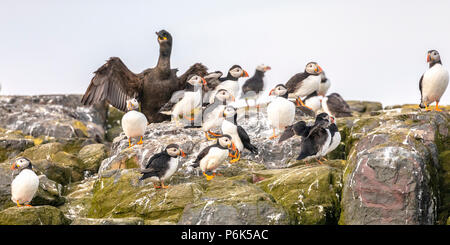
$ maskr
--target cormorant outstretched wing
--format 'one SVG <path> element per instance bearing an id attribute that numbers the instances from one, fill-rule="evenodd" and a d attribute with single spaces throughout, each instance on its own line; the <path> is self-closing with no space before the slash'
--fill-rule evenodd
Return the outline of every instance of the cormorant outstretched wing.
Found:
<path id="1" fill-rule="evenodd" d="M 137 75 L 130 71 L 118 57 L 111 57 L 104 65 L 94 72 L 95 74 L 81 101 L 85 105 L 92 105 L 105 100 L 111 105 L 122 111 L 126 111 L 126 101 L 129 99 L 139 97 L 142 89 L 142 80 L 139 75 Z"/>

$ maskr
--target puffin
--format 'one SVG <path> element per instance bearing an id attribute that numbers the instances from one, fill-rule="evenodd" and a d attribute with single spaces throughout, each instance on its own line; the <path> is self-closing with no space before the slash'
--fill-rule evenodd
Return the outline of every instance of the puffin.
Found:
<path id="1" fill-rule="evenodd" d="M 223 115 L 224 119 L 221 126 L 222 134 L 227 134 L 232 137 L 232 141 L 236 148 L 235 154 L 233 156 L 234 159 L 229 163 L 237 162 L 240 158 L 240 152 L 242 152 L 244 148 L 248 150 L 254 154 L 258 154 L 258 150 L 256 146 L 252 145 L 250 138 L 245 130 L 241 126 L 237 125 L 237 110 L 232 106 L 228 106 L 223 110 Z"/>
<path id="2" fill-rule="evenodd" d="M 19 170 L 19 174 L 14 178 L 11 184 L 11 193 L 12 195 L 11 200 L 19 207 L 24 206 L 22 205 L 28 206 L 32 206 L 28 204 L 31 202 L 37 191 L 39 186 L 39 179 L 35 172 L 32 169 L 32 164 L 30 160 L 24 157 L 19 157 L 21 158 L 16 159 L 12 165 L 10 170 Z"/>
<path id="3" fill-rule="evenodd" d="M 317 91 L 318 91 L 320 85 L 321 79 L 322 79 L 320 75 L 323 69 L 315 62 L 309 62 L 306 66 L 303 73 L 299 73 L 290 78 L 286 84 L 286 86 L 288 89 L 288 93 L 292 94 L 296 97 L 296 101 L 298 106 L 307 106 L 303 102 L 301 98 L 309 95 Z"/>
<path id="4" fill-rule="evenodd" d="M 321 81 L 319 85 L 319 90 L 318 88 L 317 94 L 320 96 L 325 96 L 327 93 L 331 85 L 330 81 L 326 76 L 324 71 L 322 70 L 321 74 L 320 72 L 321 80 Z"/>
<path id="5" fill-rule="evenodd" d="M 316 116 L 315 124 L 311 126 L 307 126 L 304 121 L 300 121 L 293 125 L 286 128 L 279 140 L 279 143 L 295 135 L 302 137 L 301 146 L 301 151 L 296 160 L 303 160 L 307 161 L 312 158 L 314 158 L 321 164 L 320 158 L 321 158 L 327 154 L 329 149 L 332 137 L 329 129 L 330 123 L 330 116 L 326 113 L 321 113 Z"/>
<path id="6" fill-rule="evenodd" d="M 316 91 L 311 94 L 305 97 L 303 100 L 305 107 L 313 111 L 315 116 L 317 113 L 322 107 L 321 102 L 323 97 L 319 95 L 317 91 Z"/>
<path id="7" fill-rule="evenodd" d="M 280 130 L 284 130 L 286 126 L 292 125 L 295 117 L 295 104 L 288 100 L 288 95 L 287 88 L 282 84 L 277 84 L 275 88 L 270 91 L 269 96 L 275 95 L 277 97 L 269 103 L 267 107 L 267 113 L 268 119 L 273 129 L 273 135 L 268 139 L 273 139 L 277 137 L 276 133 L 276 129 Z"/>
<path id="8" fill-rule="evenodd" d="M 239 92 L 239 86 L 238 79 L 242 77 L 246 77 L 250 76 L 248 74 L 241 66 L 237 65 L 233 65 L 229 70 L 226 77 L 222 78 L 222 77 L 218 79 L 221 83 L 217 85 L 213 92 L 210 95 L 209 99 L 209 103 L 212 104 L 215 97 L 216 90 L 217 91 L 221 89 L 225 89 L 229 91 L 234 97 L 237 97 Z"/>
<path id="9" fill-rule="evenodd" d="M 205 79 L 197 75 L 191 75 L 188 79 L 188 84 L 191 84 L 191 88 L 187 89 L 184 93 L 183 98 L 175 104 L 172 110 L 172 117 L 177 123 L 180 118 L 185 118 L 190 121 L 194 121 L 196 115 L 195 110 L 201 111 L 202 107 L 202 86 L 207 84 L 206 83 Z"/>
<path id="10" fill-rule="evenodd" d="M 130 139 L 139 137 L 141 139 L 135 144 L 143 144 L 143 135 L 144 137 L 146 127 L 148 123 L 147 118 L 143 113 L 139 112 L 139 102 L 134 98 L 127 100 L 127 106 L 128 112 L 123 115 L 121 122 L 122 128 L 124 132 L 128 139 L 129 147 L 133 146 Z"/>
<path id="11" fill-rule="evenodd" d="M 447 70 L 442 66 L 442 63 L 439 52 L 435 50 L 429 50 L 427 56 L 427 63 L 429 63 L 429 69 L 424 73 L 420 79 L 419 85 L 419 89 L 421 94 L 421 99 L 420 108 L 424 108 L 428 111 L 433 110 L 429 105 L 434 102 L 436 102 L 435 107 L 435 111 L 442 111 L 439 107 L 439 102 L 448 85 L 449 81 L 449 74 Z"/>
<path id="12" fill-rule="evenodd" d="M 244 98 L 247 106 L 247 110 L 249 108 L 248 99 L 252 99 L 256 102 L 259 96 L 260 92 L 264 90 L 264 81 L 263 79 L 266 71 L 271 70 L 271 67 L 263 64 L 257 66 L 254 75 L 245 81 L 242 87 L 242 92 L 241 99 Z"/>
<path id="13" fill-rule="evenodd" d="M 217 175 L 216 170 L 228 157 L 233 155 L 229 152 L 235 148 L 232 142 L 232 137 L 229 135 L 223 134 L 225 135 L 218 136 L 216 143 L 205 148 L 201 151 L 194 162 L 191 166 L 195 168 L 199 166 L 204 175 L 208 181 L 212 179 Z"/>
<path id="14" fill-rule="evenodd" d="M 202 116 L 203 116 L 202 123 L 202 129 L 205 133 L 206 138 L 209 140 L 215 140 L 215 138 L 211 138 L 208 134 L 215 136 L 220 135 L 212 132 L 211 133 L 211 129 L 221 127 L 222 123 L 224 119 L 223 112 L 227 104 L 232 101 L 235 101 L 235 99 L 228 91 L 224 89 L 220 89 L 215 95 L 214 103 L 208 105 L 203 111 Z"/>
<path id="15" fill-rule="evenodd" d="M 207 83 L 203 90 L 204 92 L 203 99 L 203 103 L 206 107 L 207 104 L 209 104 L 209 99 L 211 94 L 220 83 L 221 81 L 218 79 L 224 74 L 220 71 L 214 71 L 216 72 L 211 72 L 206 74 L 204 77 Z"/>
<path id="16" fill-rule="evenodd" d="M 321 102 L 322 107 L 324 111 L 325 112 L 329 114 L 330 116 L 338 118 L 341 117 L 348 117 L 352 116 L 352 112 L 349 105 L 346 102 L 338 93 L 333 93 L 329 95 L 324 97 Z"/>
<path id="17" fill-rule="evenodd" d="M 170 62 L 173 40 L 171 34 L 165 30 L 156 32 L 158 44 L 160 48 L 158 61 L 156 67 L 147 69 L 138 74 L 132 73 L 118 57 L 112 57 L 102 66 L 94 72 L 94 76 L 91 81 L 81 101 L 83 105 L 91 105 L 105 101 L 114 107 L 122 111 L 126 111 L 126 101 L 132 98 L 137 98 L 141 105 L 142 112 L 150 123 L 159 122 L 171 119 L 169 115 L 158 113 L 159 109 L 170 100 L 172 94 L 176 91 L 184 89 L 188 76 L 192 74 L 203 76 L 207 74 L 207 68 L 200 63 L 193 64 L 181 77 L 176 75 L 178 69 L 171 69 Z"/>
<path id="18" fill-rule="evenodd" d="M 185 157 L 186 155 L 180 147 L 176 144 L 170 144 L 162 151 L 154 155 L 149 159 L 145 168 L 140 170 L 143 175 L 138 180 L 142 180 L 150 178 L 154 185 L 154 189 L 163 188 L 168 188 L 168 186 L 164 185 L 164 181 L 168 179 L 177 171 L 178 167 L 178 162 L 179 156 Z M 154 183 L 159 182 L 162 184 L 158 186 Z"/>
<path id="19" fill-rule="evenodd" d="M 331 136 L 331 141 L 329 145 L 327 150 L 324 155 L 327 155 L 338 147 L 341 141 L 341 135 L 336 124 L 335 123 L 335 118 L 332 116 L 330 116 L 331 123 L 330 124 L 328 128 L 329 131 Z M 325 160 L 327 160 L 326 158 Z"/>

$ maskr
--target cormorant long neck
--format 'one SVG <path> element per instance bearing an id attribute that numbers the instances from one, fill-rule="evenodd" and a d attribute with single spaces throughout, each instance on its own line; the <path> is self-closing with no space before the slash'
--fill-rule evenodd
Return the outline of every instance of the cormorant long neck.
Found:
<path id="1" fill-rule="evenodd" d="M 164 42 L 160 44 L 160 53 L 157 65 L 157 68 L 162 72 L 166 73 L 167 75 L 170 74 L 170 58 L 172 46 L 172 44 L 167 42 Z"/>

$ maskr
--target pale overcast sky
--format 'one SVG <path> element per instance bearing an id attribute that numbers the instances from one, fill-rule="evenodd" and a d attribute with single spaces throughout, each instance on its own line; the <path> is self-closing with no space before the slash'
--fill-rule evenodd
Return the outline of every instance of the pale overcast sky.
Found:
<path id="1" fill-rule="evenodd" d="M 306 63 L 310 61 L 318 61 L 332 82 L 329 92 L 338 92 L 346 99 L 381 101 L 384 105 L 420 102 L 418 86 L 419 78 L 427 68 L 426 53 L 429 49 L 439 50 L 445 67 L 450 68 L 450 1 L 244 1 L 161 1 L 10 1 L 0 0 L 0 82 L 2 86 L 1 95 L 21 94 L 84 93 L 96 69 L 112 56 L 119 56 L 131 71 L 137 73 L 156 64 L 158 57 L 158 48 L 155 32 L 165 28 L 174 38 L 171 65 L 180 69 L 179 75 L 195 62 L 202 62 L 212 71 L 221 70 L 225 73 L 232 64 L 239 64 L 252 75 L 256 66 L 262 63 L 272 66 L 272 70 L 267 73 L 268 88 L 279 83 L 285 83 L 294 74 L 303 71 Z M 440 104 L 450 104 L 450 92 L 446 91 Z"/>

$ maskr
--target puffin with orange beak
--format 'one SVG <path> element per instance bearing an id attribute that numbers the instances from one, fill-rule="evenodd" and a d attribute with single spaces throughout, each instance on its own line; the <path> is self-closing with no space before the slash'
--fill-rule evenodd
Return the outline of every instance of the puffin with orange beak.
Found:
<path id="1" fill-rule="evenodd" d="M 18 170 L 19 174 L 15 177 L 11 184 L 11 193 L 12 195 L 11 200 L 19 207 L 24 205 L 28 206 L 32 206 L 28 204 L 31 202 L 37 191 L 39 186 L 39 178 L 32 169 L 32 164 L 30 160 L 24 157 L 19 157 L 21 158 L 16 159 L 12 165 L 10 170 Z"/>
<path id="2" fill-rule="evenodd" d="M 269 96 L 276 96 L 276 98 L 270 102 L 270 103 L 267 107 L 267 113 L 268 119 L 273 129 L 273 135 L 268 139 L 273 139 L 278 136 L 276 134 L 276 129 L 280 130 L 280 131 L 284 130 L 286 126 L 292 125 L 295 117 L 295 106 L 292 102 L 288 100 L 288 95 L 287 88 L 282 84 L 277 84 L 275 88 L 270 91 Z"/>
<path id="3" fill-rule="evenodd" d="M 241 66 L 237 65 L 233 65 L 229 70 L 227 76 L 224 78 L 219 78 L 220 83 L 211 94 L 209 98 L 209 102 L 211 105 L 214 101 L 215 96 L 216 92 L 220 90 L 220 89 L 224 89 L 231 93 L 235 98 L 239 95 L 239 86 L 238 79 L 242 77 L 246 77 L 250 76 L 248 74 Z"/>
<path id="4" fill-rule="evenodd" d="M 196 111 L 201 112 L 203 99 L 202 92 L 203 94 L 202 87 L 207 84 L 204 78 L 200 76 L 196 75 L 190 75 L 188 78 L 187 83 L 190 84 L 190 87 L 186 89 L 182 98 L 182 99 L 175 104 L 172 110 L 172 119 L 177 122 L 181 118 L 187 119 L 190 122 L 194 121 L 197 116 L 201 115 L 200 113 L 196 113 Z"/>
<path id="5" fill-rule="evenodd" d="M 311 94 L 318 91 L 321 83 L 322 77 L 321 78 L 322 68 L 315 62 L 309 62 L 306 66 L 303 73 L 299 73 L 290 78 L 286 84 L 287 90 L 288 88 L 288 93 L 293 95 L 296 99 L 297 106 L 303 106 L 307 107 L 312 110 L 313 109 L 304 104 L 302 98 L 306 97 Z"/>
<path id="6" fill-rule="evenodd" d="M 420 91 L 421 95 L 421 100 L 420 107 L 424 108 L 428 111 L 434 109 L 429 106 L 432 102 L 436 102 L 435 109 L 437 112 L 442 110 L 438 107 L 440 99 L 445 91 L 448 85 L 449 81 L 449 73 L 442 65 L 441 59 L 438 51 L 434 50 L 429 50 L 427 56 L 427 63 L 429 63 L 429 69 L 424 73 L 420 79 L 419 86 Z"/>
<path id="7" fill-rule="evenodd" d="M 164 185 L 164 181 L 169 179 L 179 168 L 179 156 L 183 157 L 187 156 L 180 147 L 176 144 L 169 144 L 163 151 L 152 156 L 149 160 L 145 168 L 139 171 L 144 175 L 138 180 L 150 178 L 154 185 L 155 189 L 164 188 L 168 188 L 168 186 Z M 158 186 L 154 183 L 159 182 L 162 184 Z"/>
<path id="8" fill-rule="evenodd" d="M 219 166 L 225 162 L 228 157 L 232 155 L 230 151 L 237 150 L 235 146 L 232 142 L 232 136 L 225 134 L 218 137 L 216 143 L 205 148 L 201 151 L 194 162 L 191 166 L 195 168 L 199 166 L 204 175 L 208 181 L 212 179 L 217 175 L 216 171 Z"/>
<path id="9" fill-rule="evenodd" d="M 209 135 L 218 136 L 219 134 L 211 132 L 214 128 L 217 128 L 221 126 L 224 119 L 223 112 L 227 104 L 236 100 L 228 91 L 224 89 L 220 89 L 216 94 L 216 99 L 215 97 L 214 103 L 210 104 L 204 109 L 202 114 L 203 118 L 202 125 L 202 129 L 205 133 L 207 140 L 215 140 L 215 138 L 208 137 Z"/>
<path id="10" fill-rule="evenodd" d="M 129 148 L 135 145 L 130 142 L 134 138 L 139 138 L 140 140 L 135 144 L 143 144 L 143 135 L 144 137 L 146 127 L 148 122 L 146 117 L 143 113 L 139 111 L 139 102 L 134 98 L 127 100 L 127 108 L 128 112 L 124 114 L 121 121 L 121 125 L 124 132 L 128 139 Z"/>

